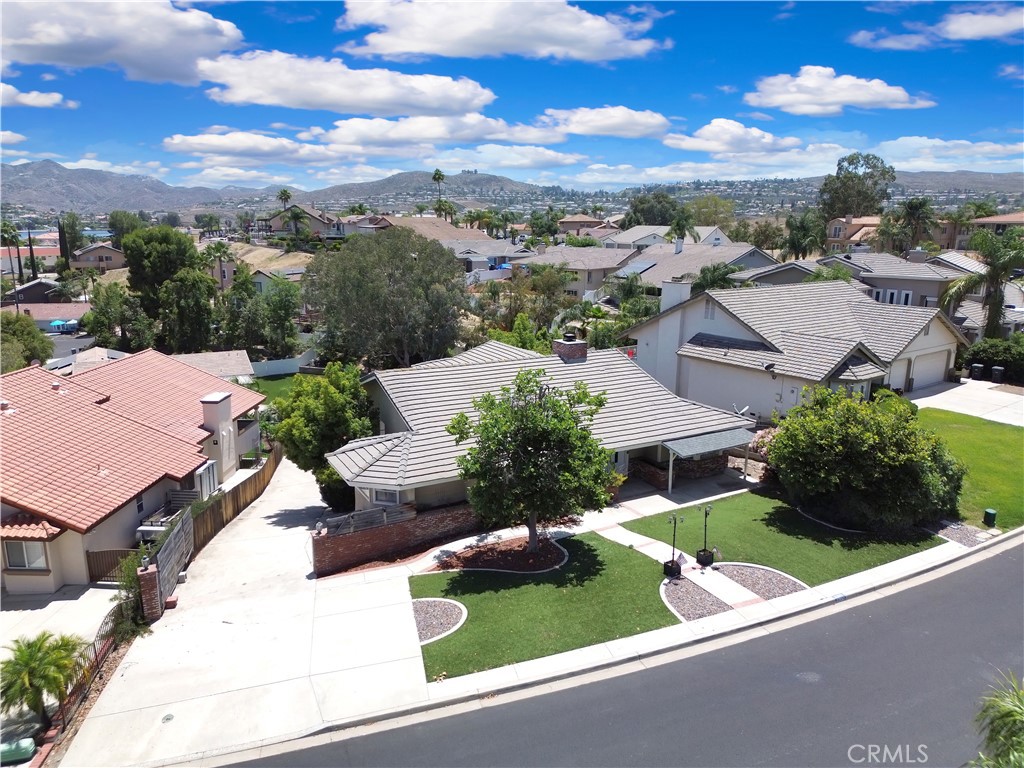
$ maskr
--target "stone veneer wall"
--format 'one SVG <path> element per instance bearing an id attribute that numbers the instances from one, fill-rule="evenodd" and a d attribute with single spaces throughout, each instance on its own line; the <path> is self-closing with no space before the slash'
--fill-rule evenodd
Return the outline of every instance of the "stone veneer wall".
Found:
<path id="1" fill-rule="evenodd" d="M 673 470 L 674 480 L 687 479 L 696 479 L 715 475 L 725 470 L 728 466 L 728 455 L 722 454 L 698 459 L 676 459 L 673 463 Z M 668 467 L 661 468 L 642 459 L 633 459 L 630 464 L 630 473 L 660 490 L 668 490 Z"/>

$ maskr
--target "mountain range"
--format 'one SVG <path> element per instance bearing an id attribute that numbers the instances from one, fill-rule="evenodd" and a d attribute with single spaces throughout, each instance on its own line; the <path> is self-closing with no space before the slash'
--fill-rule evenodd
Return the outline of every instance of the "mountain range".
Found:
<path id="1" fill-rule="evenodd" d="M 31 211 L 74 211 L 86 214 L 104 213 L 117 209 L 155 211 L 183 211 L 245 205 L 264 210 L 275 205 L 280 185 L 257 189 L 232 186 L 221 188 L 171 186 L 151 176 L 125 175 L 90 169 L 69 169 L 51 160 L 42 161 L 0 166 L 0 198 L 6 206 L 20 206 Z M 290 186 L 293 202 L 314 203 L 330 208 L 334 204 L 370 200 L 433 201 L 439 192 L 430 172 L 413 171 L 401 173 L 376 181 L 338 185 L 307 192 Z M 968 189 L 980 194 L 1019 195 L 1024 188 L 1024 173 L 998 173 L 957 172 L 897 172 L 896 185 L 909 193 Z M 588 194 L 520 182 L 505 177 L 473 171 L 464 171 L 445 177 L 442 194 L 451 199 L 508 200 L 550 196 L 586 198 Z M 785 180 L 797 187 L 817 186 L 821 178 Z M 762 180 L 777 186 L 778 180 Z M 740 184 L 757 184 L 759 180 Z"/>

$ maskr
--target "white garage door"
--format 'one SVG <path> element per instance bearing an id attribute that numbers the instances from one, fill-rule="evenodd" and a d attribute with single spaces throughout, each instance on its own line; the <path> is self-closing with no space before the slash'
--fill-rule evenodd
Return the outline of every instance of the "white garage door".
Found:
<path id="1" fill-rule="evenodd" d="M 915 359 L 912 374 L 914 381 L 914 389 L 918 390 L 944 381 L 947 373 L 947 353 L 943 351 L 919 356 Z"/>
<path id="2" fill-rule="evenodd" d="M 909 362 L 905 359 L 900 359 L 893 362 L 890 369 L 888 384 L 891 389 L 902 389 L 905 387 Z"/>

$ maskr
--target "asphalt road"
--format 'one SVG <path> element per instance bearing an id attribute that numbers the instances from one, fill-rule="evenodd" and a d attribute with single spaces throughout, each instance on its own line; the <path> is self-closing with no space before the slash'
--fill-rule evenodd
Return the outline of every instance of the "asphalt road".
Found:
<path id="1" fill-rule="evenodd" d="M 977 756 L 979 739 L 973 722 L 978 700 L 1003 669 L 1024 670 L 1024 547 L 1015 548 L 920 586 L 777 633 L 648 670 L 506 704 L 244 763 L 253 766 L 736 766 L 815 766 L 896 765 L 959 766 Z"/>

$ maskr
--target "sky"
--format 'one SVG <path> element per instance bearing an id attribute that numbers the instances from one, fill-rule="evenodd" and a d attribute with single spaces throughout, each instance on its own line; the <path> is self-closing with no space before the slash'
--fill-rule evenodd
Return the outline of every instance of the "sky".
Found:
<path id="1" fill-rule="evenodd" d="M 207 187 L 289 185 L 304 189 L 380 179 L 401 171 L 474 169 L 527 182 L 587 190 L 701 179 L 792 178 L 834 173 L 838 158 L 855 151 L 876 153 L 899 171 L 1024 171 L 1024 2 L 634 2 L 361 0 L 357 2 L 37 2 L 2 1 L 0 140 L 4 164 L 51 158 L 66 166 L 154 176 L 170 184 Z"/>

